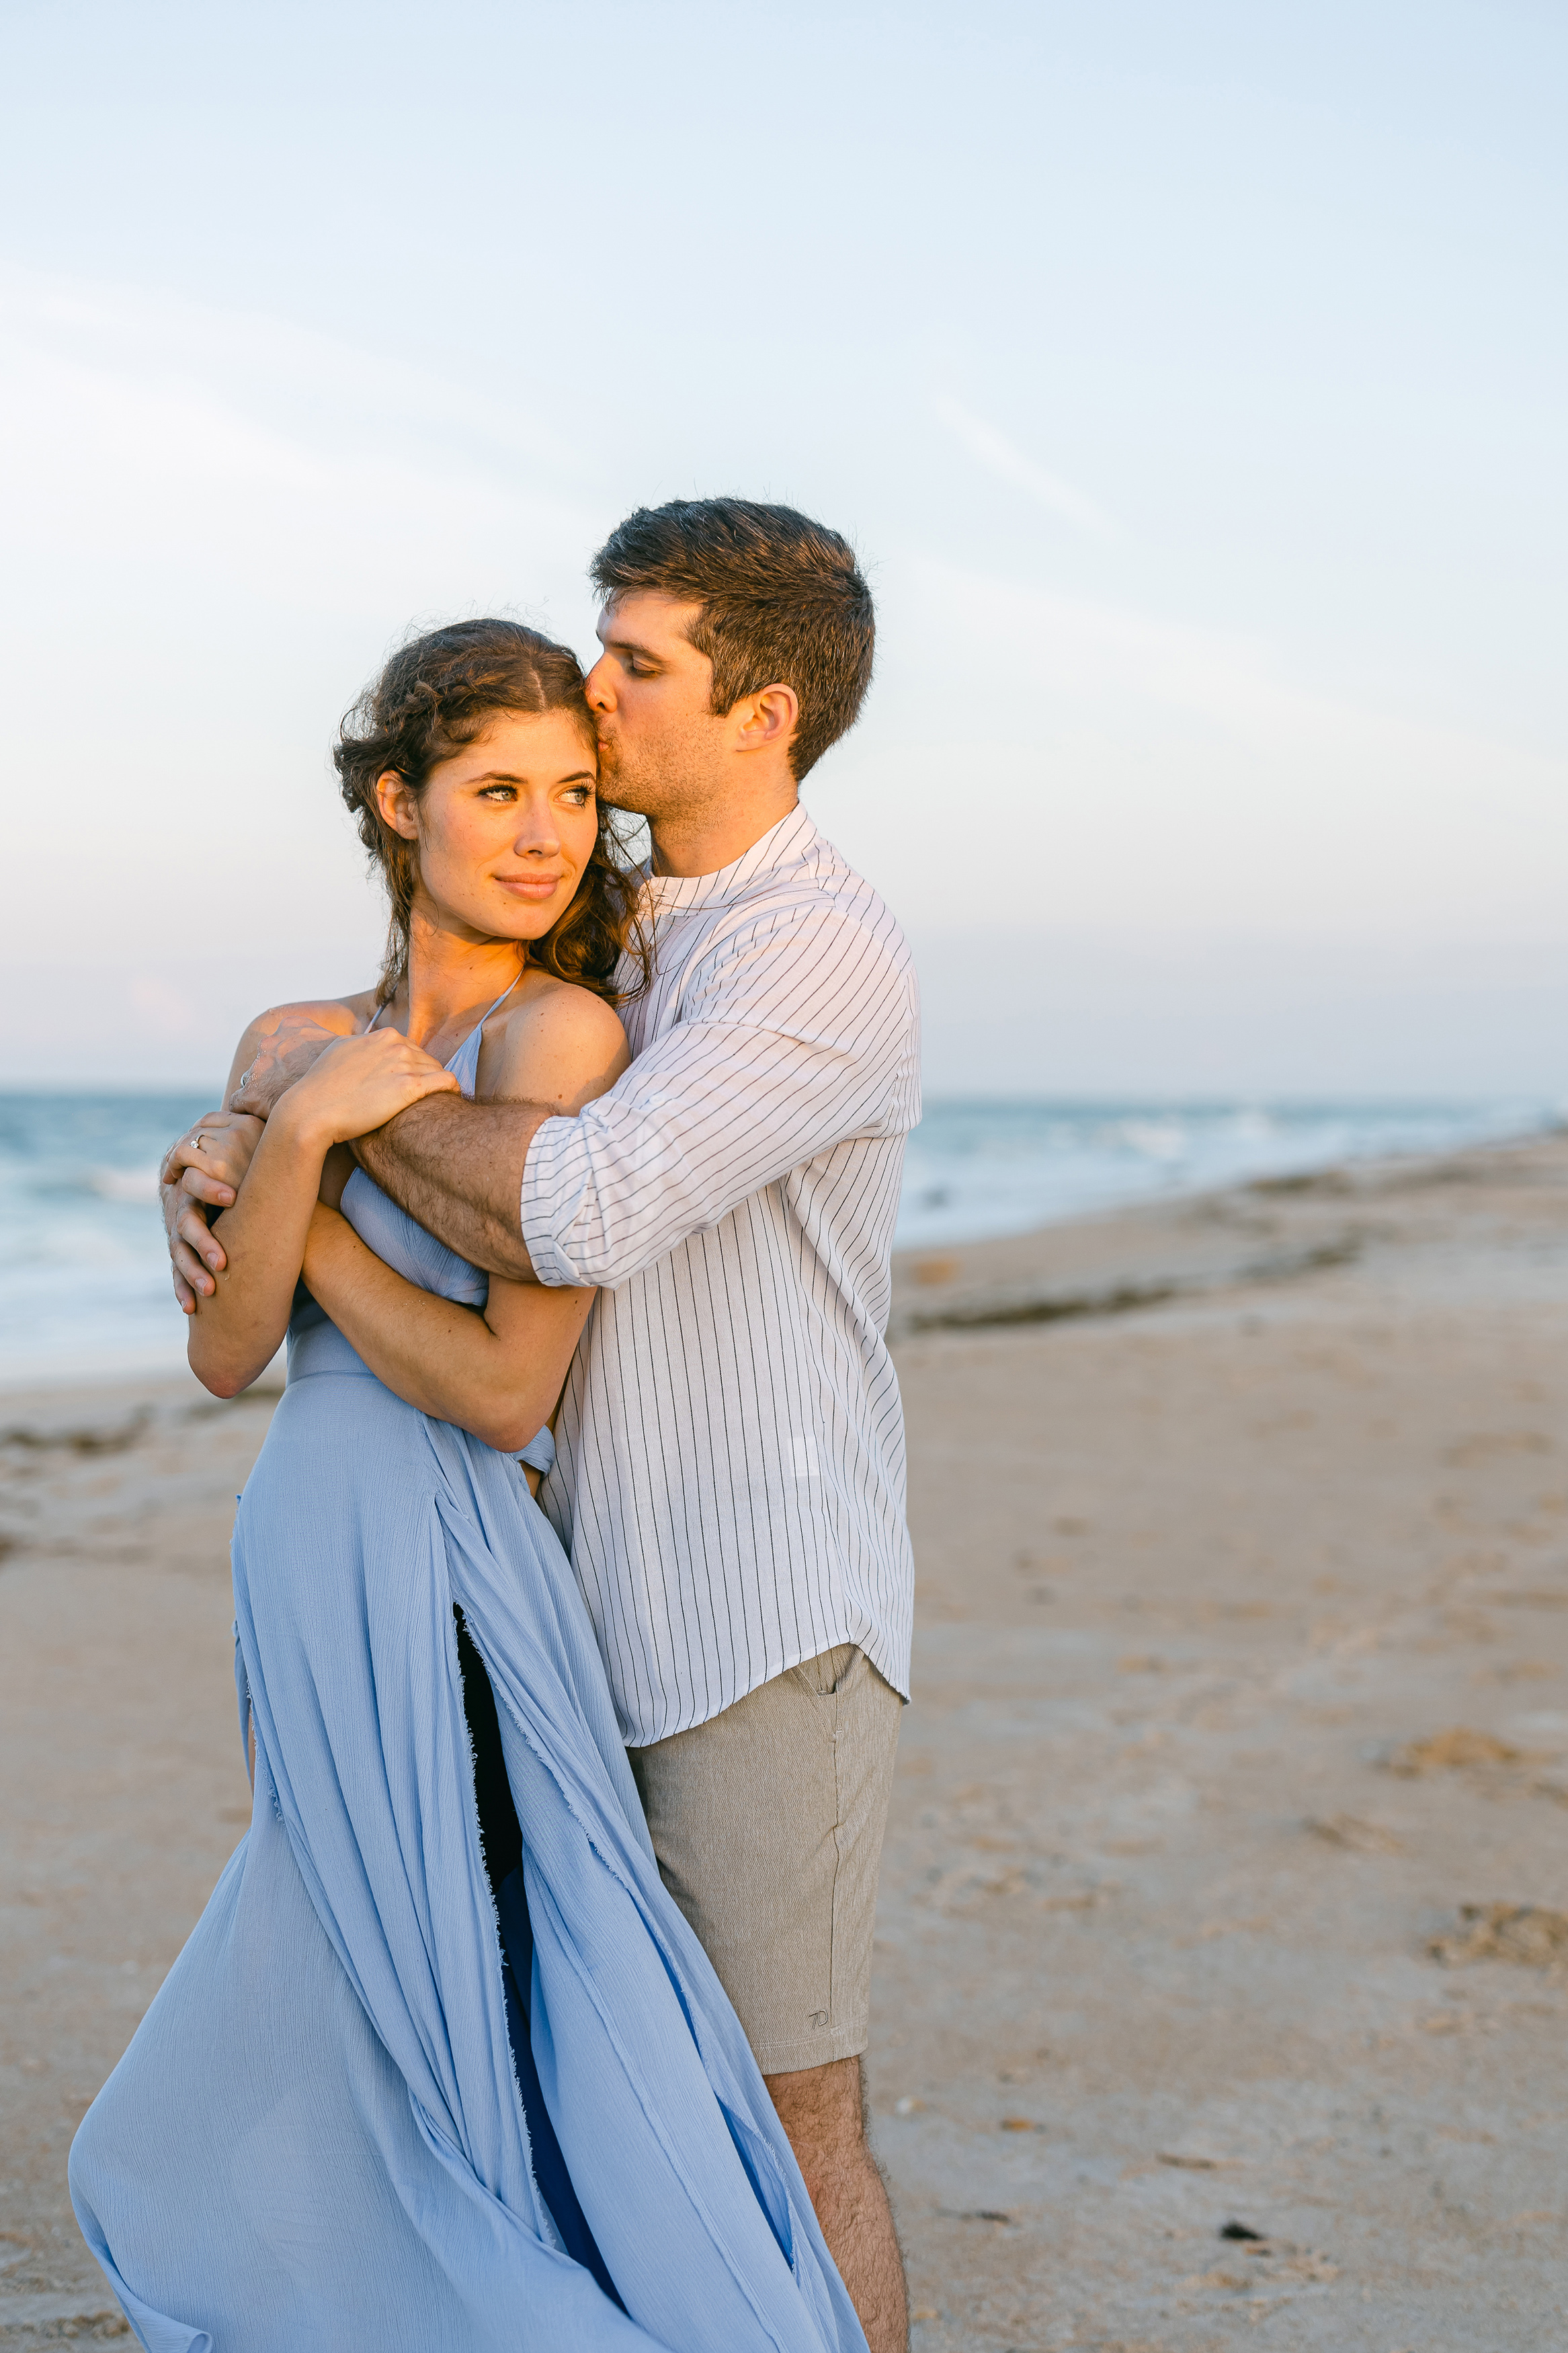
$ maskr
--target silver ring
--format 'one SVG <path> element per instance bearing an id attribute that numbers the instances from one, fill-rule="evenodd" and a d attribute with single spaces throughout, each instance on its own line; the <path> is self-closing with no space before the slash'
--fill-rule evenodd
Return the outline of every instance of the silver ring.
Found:
<path id="1" fill-rule="evenodd" d="M 204 1133 L 198 1133 L 194 1139 L 194 1148 L 199 1152 L 205 1151 L 206 1138 Z"/>

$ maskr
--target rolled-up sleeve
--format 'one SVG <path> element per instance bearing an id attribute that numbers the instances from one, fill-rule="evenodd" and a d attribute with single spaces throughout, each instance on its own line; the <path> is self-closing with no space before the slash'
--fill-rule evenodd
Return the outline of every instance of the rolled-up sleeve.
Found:
<path id="1" fill-rule="evenodd" d="M 918 1116 L 918 1023 L 914 975 L 900 944 L 830 904 L 773 910 L 715 944 L 686 982 L 679 1020 L 649 1046 L 611 1090 L 575 1117 L 547 1120 L 537 1132 L 525 1162 L 521 1227 L 538 1279 L 547 1284 L 616 1286 L 728 1215 L 745 1198 L 851 1136 L 902 1131 Z"/>

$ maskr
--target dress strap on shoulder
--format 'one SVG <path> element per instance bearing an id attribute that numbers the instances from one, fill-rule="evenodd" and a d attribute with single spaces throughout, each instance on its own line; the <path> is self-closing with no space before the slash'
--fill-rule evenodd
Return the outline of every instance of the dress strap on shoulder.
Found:
<path id="1" fill-rule="evenodd" d="M 523 976 L 524 970 L 521 969 L 508 987 L 498 997 L 475 1026 L 477 1030 L 482 1030 L 484 1024 L 515 990 Z"/>
<path id="2" fill-rule="evenodd" d="M 448 1059 L 445 1067 L 458 1076 L 463 1093 L 472 1095 L 477 1082 L 477 1069 L 485 1024 L 519 986 L 523 974 L 521 969 L 512 981 L 473 1026 L 461 1043 Z"/>
<path id="3" fill-rule="evenodd" d="M 520 969 L 514 978 L 479 1018 L 449 1059 L 446 1066 L 448 1070 L 455 1069 L 465 1056 L 471 1054 L 476 1063 L 484 1025 L 515 990 L 523 976 L 523 970 Z M 375 1029 L 389 1007 L 389 1001 L 378 1006 L 363 1035 Z"/>

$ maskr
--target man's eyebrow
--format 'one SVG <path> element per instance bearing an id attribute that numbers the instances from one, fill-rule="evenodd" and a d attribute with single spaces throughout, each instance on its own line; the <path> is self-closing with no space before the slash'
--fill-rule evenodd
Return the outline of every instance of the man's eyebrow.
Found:
<path id="1" fill-rule="evenodd" d="M 602 640 L 606 650 L 611 650 L 622 655 L 630 654 L 650 661 L 658 662 L 663 659 L 655 649 L 636 640 L 616 636 Z"/>

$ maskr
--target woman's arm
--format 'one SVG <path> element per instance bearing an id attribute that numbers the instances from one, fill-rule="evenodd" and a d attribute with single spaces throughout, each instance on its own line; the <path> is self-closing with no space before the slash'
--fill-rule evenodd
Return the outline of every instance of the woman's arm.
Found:
<path id="1" fill-rule="evenodd" d="M 455 1423 L 501 1452 L 519 1452 L 550 1419 L 595 1293 L 592 1289 L 554 1289 L 491 1282 L 489 1303 L 482 1312 L 440 1297 L 406 1281 L 367 1248 L 341 1212 L 318 1203 L 309 1224 L 302 1266 L 307 1286 L 355 1350 L 390 1390 L 436 1419 Z"/>
<path id="2" fill-rule="evenodd" d="M 217 1220 L 225 1262 L 210 1296 L 198 1298 L 188 1335 L 188 1359 L 198 1378 L 217 1396 L 231 1397 L 253 1382 L 272 1358 L 284 1335 L 327 1159 L 333 1146 L 378 1125 L 426 1093 L 456 1089 L 456 1078 L 393 1029 L 342 1039 L 321 1055 L 308 1075 L 288 1092 L 267 1124 L 232 1208 Z"/>
<path id="3" fill-rule="evenodd" d="M 592 1288 L 551 1288 L 493 1278 L 483 1314 L 421 1291 L 374 1256 L 339 1212 L 321 1205 L 312 1215 L 306 1240 L 304 1273 L 310 1291 L 385 1386 L 434 1418 L 455 1423 L 502 1451 L 518 1451 L 551 1417 L 595 1295 Z M 521 1008 L 508 1027 L 496 1070 L 487 1074 L 494 1093 L 542 1101 L 569 1114 L 615 1082 L 630 1058 L 617 1018 L 587 991 L 562 985 Z"/>

